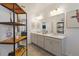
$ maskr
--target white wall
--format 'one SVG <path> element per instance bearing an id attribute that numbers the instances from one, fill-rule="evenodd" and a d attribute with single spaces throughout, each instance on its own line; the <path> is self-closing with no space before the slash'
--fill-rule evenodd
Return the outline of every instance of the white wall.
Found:
<path id="1" fill-rule="evenodd" d="M 79 33 L 77 32 L 79 32 L 79 28 L 66 28 L 66 32 L 64 33 L 66 33 L 65 46 L 65 55 L 77 56 L 75 55 L 79 56 L 79 41 L 78 43 L 79 39 L 79 35 L 78 37 Z M 67 5 L 65 10 L 67 11 L 65 12 L 72 11 L 78 9 L 79 9 L 78 5 L 79 5 L 79 4 L 67 4 L 69 5 Z"/>
<path id="2" fill-rule="evenodd" d="M 30 37 L 31 38 L 30 34 L 33 29 L 31 27 L 32 23 L 31 22 L 33 17 L 34 16 L 29 13 L 27 13 L 27 34 L 28 44 L 32 43 L 31 42 L 31 41 Z"/>

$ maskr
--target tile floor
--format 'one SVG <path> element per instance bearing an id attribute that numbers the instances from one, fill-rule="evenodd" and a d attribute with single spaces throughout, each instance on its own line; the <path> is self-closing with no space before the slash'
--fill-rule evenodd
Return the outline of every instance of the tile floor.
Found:
<path id="1" fill-rule="evenodd" d="M 28 56 L 50 56 L 52 55 L 47 52 L 36 46 L 32 44 L 31 44 L 29 45 L 28 46 Z"/>

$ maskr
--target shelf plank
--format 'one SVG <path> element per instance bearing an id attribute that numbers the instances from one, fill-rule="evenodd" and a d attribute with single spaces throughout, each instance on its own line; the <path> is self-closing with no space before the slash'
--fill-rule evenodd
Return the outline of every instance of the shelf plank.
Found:
<path id="1" fill-rule="evenodd" d="M 26 52 L 26 48 L 25 47 L 23 48 L 19 49 L 21 48 L 16 49 L 16 53 L 15 51 L 16 56 L 21 56 Z"/>
<path id="2" fill-rule="evenodd" d="M 13 9 L 15 13 L 20 14 L 25 14 L 24 10 L 17 4 L 15 3 L 3 3 L 1 5 L 6 8 L 12 11 L 13 11 Z M 13 8 L 13 4 L 14 4 L 14 9 Z"/>
<path id="3" fill-rule="evenodd" d="M 13 23 L 13 22 L 0 22 L 0 24 L 9 25 L 13 25 Z M 14 23 L 16 27 L 17 26 L 24 26 L 26 25 L 18 22 L 16 22 Z"/>
<path id="4" fill-rule="evenodd" d="M 1 41 L 0 40 L 0 44 L 14 44 L 19 42 L 25 39 L 27 37 L 25 36 L 21 36 L 17 39 L 15 39 L 15 43 L 13 39 L 13 38 L 8 39 Z"/>

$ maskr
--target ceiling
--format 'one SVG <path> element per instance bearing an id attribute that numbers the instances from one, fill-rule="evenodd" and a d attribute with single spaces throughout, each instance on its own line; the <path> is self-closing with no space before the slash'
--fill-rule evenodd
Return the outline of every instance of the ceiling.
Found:
<path id="1" fill-rule="evenodd" d="M 28 13 L 37 14 L 41 12 L 46 11 L 51 9 L 55 9 L 59 4 L 56 4 L 52 3 L 54 4 L 50 3 L 22 3 L 20 4 L 19 4 L 22 8 L 28 12 Z M 25 8 L 24 9 L 24 7 L 25 7 Z M 46 9 L 46 10 L 45 11 L 45 9 Z"/>
<path id="2" fill-rule="evenodd" d="M 40 15 L 40 14 L 44 15 L 48 15 L 46 14 L 50 13 L 51 10 L 58 8 L 60 4 L 52 3 L 19 3 L 19 7 L 20 6 L 26 11 L 28 15 L 28 19 L 33 19 L 33 17 L 36 17 Z"/>
<path id="3" fill-rule="evenodd" d="M 65 9 L 66 11 L 73 10 L 79 8 L 78 6 L 79 4 L 77 3 L 18 3 L 20 7 L 21 6 L 27 13 L 28 14 L 30 15 L 27 17 L 37 16 L 41 14 L 47 15 L 45 14 L 51 13 L 49 12 L 57 8 L 61 7 Z"/>

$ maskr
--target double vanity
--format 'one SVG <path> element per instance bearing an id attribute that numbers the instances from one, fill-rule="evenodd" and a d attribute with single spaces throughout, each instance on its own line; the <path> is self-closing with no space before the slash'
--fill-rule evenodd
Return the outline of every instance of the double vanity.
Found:
<path id="1" fill-rule="evenodd" d="M 64 54 L 64 48 L 63 44 L 64 42 L 65 36 L 61 35 L 47 34 L 37 33 L 33 32 L 35 33 L 32 32 L 31 34 L 31 38 L 32 42 L 33 43 L 38 46 L 49 52 L 54 55 L 60 56 Z"/>

